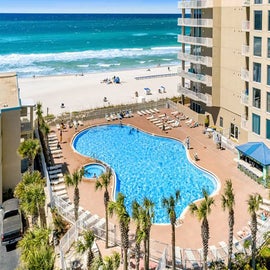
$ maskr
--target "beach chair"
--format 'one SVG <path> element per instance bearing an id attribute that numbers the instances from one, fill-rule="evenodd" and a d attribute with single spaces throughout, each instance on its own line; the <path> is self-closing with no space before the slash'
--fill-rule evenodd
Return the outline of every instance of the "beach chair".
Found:
<path id="1" fill-rule="evenodd" d="M 153 110 L 158 113 L 159 113 L 159 110 L 156 108 L 153 109 Z"/>
<path id="2" fill-rule="evenodd" d="M 151 112 L 150 111 L 146 109 L 145 111 L 147 114 L 151 114 Z"/>
<path id="3" fill-rule="evenodd" d="M 155 118 L 154 117 L 154 115 L 152 115 L 148 117 L 145 118 L 148 120 Z"/>
<path id="4" fill-rule="evenodd" d="M 143 113 L 141 111 L 137 111 L 137 113 L 139 116 L 143 116 Z"/>
<path id="5" fill-rule="evenodd" d="M 112 120 L 111 117 L 107 114 L 106 113 L 105 118 L 107 121 L 108 122 Z"/>
<path id="6" fill-rule="evenodd" d="M 149 109 L 150 112 L 154 114 L 156 113 L 156 111 L 152 109 Z"/>
<path id="7" fill-rule="evenodd" d="M 78 123 L 81 127 L 82 126 L 84 125 L 83 121 L 79 120 Z"/>

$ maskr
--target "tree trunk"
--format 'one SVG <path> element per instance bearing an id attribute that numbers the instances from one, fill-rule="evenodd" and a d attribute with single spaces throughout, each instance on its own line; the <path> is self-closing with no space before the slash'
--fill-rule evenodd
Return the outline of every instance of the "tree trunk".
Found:
<path id="1" fill-rule="evenodd" d="M 78 215 L 79 203 L 80 198 L 79 195 L 79 188 L 76 186 L 75 185 L 74 192 L 74 213 L 75 221 L 79 220 L 78 219 Z"/>
<path id="2" fill-rule="evenodd" d="M 172 244 L 171 242 L 172 246 L 172 269 L 175 270 L 175 227 L 174 222 L 172 225 L 171 223 L 172 231 Z"/>
<path id="3" fill-rule="evenodd" d="M 229 213 L 229 239 L 228 244 L 229 242 L 228 251 L 228 269 L 231 270 L 231 265 L 232 253 L 233 239 L 233 235 L 234 219 L 234 213 L 233 208 Z"/>
<path id="4" fill-rule="evenodd" d="M 209 233 L 209 225 L 207 220 L 208 219 L 204 218 L 201 226 L 203 246 L 203 269 L 206 270 L 207 270 L 207 261 L 208 249 Z"/>
<path id="5" fill-rule="evenodd" d="M 106 237 L 105 242 L 105 246 L 106 250 L 108 248 L 108 244 L 109 240 L 108 233 L 109 228 L 108 227 L 108 218 L 109 220 L 108 215 L 108 201 L 106 195 L 106 191 L 104 195 L 105 211 L 105 220 L 106 218 L 105 226 L 105 230 L 106 236 L 104 237 Z"/>

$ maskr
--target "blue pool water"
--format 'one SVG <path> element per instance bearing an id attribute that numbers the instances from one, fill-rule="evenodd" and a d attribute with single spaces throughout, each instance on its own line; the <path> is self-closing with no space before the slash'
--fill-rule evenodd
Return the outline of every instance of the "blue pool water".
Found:
<path id="1" fill-rule="evenodd" d="M 98 159 L 108 164 L 115 171 L 117 178 L 117 183 L 116 192 L 122 192 L 126 197 L 126 206 L 130 214 L 132 202 L 136 199 L 140 204 L 145 197 L 153 201 L 155 205 L 154 209 L 155 213 L 154 223 L 169 223 L 169 219 L 167 215 L 166 209 L 162 207 L 162 198 L 174 195 L 176 190 L 180 190 L 181 195 L 181 199 L 176 208 L 177 217 L 179 217 L 186 207 L 192 202 L 198 199 L 202 198 L 202 189 L 205 189 L 210 195 L 217 189 L 217 182 L 214 176 L 202 170 L 190 163 L 187 158 L 185 149 L 182 143 L 176 140 L 152 135 L 138 130 L 132 127 L 123 125 L 103 125 L 90 128 L 83 131 L 76 136 L 73 141 L 73 148 L 81 154 Z"/>
<path id="2" fill-rule="evenodd" d="M 84 177 L 87 178 L 91 179 L 92 178 L 96 178 L 94 177 L 98 178 L 101 174 L 105 172 L 106 170 L 104 166 L 100 164 L 92 163 L 94 164 L 88 164 L 84 166 Z"/>

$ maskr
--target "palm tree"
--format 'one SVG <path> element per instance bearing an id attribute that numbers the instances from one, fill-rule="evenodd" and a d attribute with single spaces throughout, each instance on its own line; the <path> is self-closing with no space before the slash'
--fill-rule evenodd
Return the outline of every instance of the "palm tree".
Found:
<path id="1" fill-rule="evenodd" d="M 199 206 L 198 206 L 194 203 L 190 204 L 189 208 L 192 214 L 197 216 L 198 220 L 202 221 L 201 226 L 201 234 L 203 246 L 203 269 L 206 270 L 207 268 L 207 264 L 208 246 L 208 242 L 210 237 L 209 234 L 209 225 L 207 217 L 211 212 L 211 207 L 213 203 L 214 205 L 214 199 L 210 197 L 209 196 L 206 190 L 203 190 L 203 195 L 204 199 L 201 202 Z"/>
<path id="2" fill-rule="evenodd" d="M 142 208 L 137 201 L 133 201 L 132 206 L 132 218 L 135 222 L 136 226 L 135 239 L 136 240 L 135 245 L 135 260 L 136 270 L 139 270 L 140 259 L 141 245 L 142 238 L 141 235 L 141 220 Z"/>
<path id="3" fill-rule="evenodd" d="M 119 268 L 120 264 L 120 255 L 118 252 L 114 251 L 113 252 L 111 256 L 105 256 L 103 260 L 102 257 L 97 257 L 95 258 L 91 267 L 91 270 L 101 270 L 99 269 L 106 270 L 116 270 Z"/>
<path id="4" fill-rule="evenodd" d="M 105 231 L 106 229 L 106 235 L 105 248 L 108 248 L 108 204 L 110 199 L 109 195 L 108 188 L 111 182 L 112 171 L 111 172 L 111 168 L 101 175 L 99 179 L 97 179 L 95 186 L 95 188 L 96 190 L 105 188 L 104 189 L 104 197 L 105 215 L 106 220 L 105 227 L 106 225 Z"/>
<path id="5" fill-rule="evenodd" d="M 162 206 L 166 208 L 168 216 L 169 216 L 172 230 L 172 236 L 171 240 L 172 248 L 172 269 L 174 270 L 175 268 L 175 228 L 176 218 L 175 207 L 179 201 L 180 199 L 180 192 L 178 189 L 175 194 L 175 197 L 171 196 L 167 199 L 168 198 L 163 198 L 162 202 Z"/>
<path id="6" fill-rule="evenodd" d="M 47 229 L 35 227 L 27 231 L 21 241 L 19 241 L 18 245 L 20 249 L 21 253 L 20 257 L 21 265 L 21 269 L 28 269 L 32 270 L 37 269 L 52 270 L 54 266 L 55 256 L 53 247 L 49 245 L 49 239 L 50 231 Z"/>
<path id="7" fill-rule="evenodd" d="M 35 139 L 27 139 L 21 143 L 18 149 L 18 152 L 20 156 L 24 159 L 28 159 L 29 166 L 29 170 L 31 171 L 35 168 L 33 168 L 34 164 L 34 160 L 36 156 L 40 151 L 41 149 L 40 145 L 39 140 Z"/>
<path id="8" fill-rule="evenodd" d="M 142 206 L 141 215 L 141 236 L 139 236 L 143 239 L 144 243 L 144 250 L 145 254 L 144 259 L 144 267 L 145 269 L 149 269 L 150 249 L 150 232 L 152 224 L 152 222 L 154 218 L 154 212 L 153 207 L 154 209 L 154 203 L 150 200 L 148 198 L 144 198 Z"/>
<path id="9" fill-rule="evenodd" d="M 73 200 L 74 204 L 74 213 L 75 221 L 77 221 L 78 217 L 79 202 L 80 198 L 78 185 L 81 181 L 84 174 L 84 168 L 79 169 L 81 170 L 75 170 L 75 172 L 71 175 L 65 175 L 65 182 L 67 186 L 74 186 L 74 196 Z"/>
<path id="10" fill-rule="evenodd" d="M 94 255 L 92 249 L 93 244 L 95 239 L 94 232 L 90 230 L 88 230 L 83 232 L 83 240 L 79 240 L 77 243 L 77 251 L 82 254 L 83 253 L 87 251 L 87 268 L 90 269 L 94 259 Z"/>
<path id="11" fill-rule="evenodd" d="M 129 231 L 130 217 L 127 211 L 124 203 L 125 197 L 122 193 L 118 192 L 117 198 L 115 202 L 111 201 L 109 202 L 108 207 L 109 214 L 112 216 L 114 212 L 116 214 L 119 220 L 121 239 L 121 247 L 123 251 L 124 268 L 122 269 L 126 270 L 128 269 L 127 254 L 127 253 L 129 246 Z"/>
<path id="12" fill-rule="evenodd" d="M 224 193 L 222 196 L 222 207 L 224 211 L 227 209 L 228 209 L 228 219 L 229 231 L 228 250 L 228 269 L 231 269 L 232 250 L 233 244 L 233 239 L 234 219 L 234 209 L 235 201 L 233 189 L 232 185 L 232 181 L 230 179 L 226 181 L 226 186 L 224 192 Z"/>
<path id="13" fill-rule="evenodd" d="M 46 227 L 45 203 L 45 194 L 44 190 L 45 184 L 45 179 L 41 175 L 39 171 L 35 171 L 31 172 L 27 171 L 29 172 L 24 173 L 22 179 L 15 188 L 14 193 L 15 197 L 20 198 L 20 204 L 23 210 L 26 214 L 30 214 L 32 217 L 33 223 L 36 224 L 36 217 L 39 216 L 41 225 L 41 227 Z"/>
<path id="14" fill-rule="evenodd" d="M 249 195 L 248 204 L 248 212 L 250 213 L 251 217 L 251 227 L 252 245 L 252 268 L 255 270 L 256 268 L 255 255 L 256 257 L 256 244 L 257 238 L 256 240 L 257 230 L 257 215 L 256 213 L 259 209 L 259 207 L 262 202 L 262 198 L 260 194 L 256 193 L 253 195 Z"/>
<path id="15" fill-rule="evenodd" d="M 36 107 L 36 114 L 37 118 L 38 128 L 41 126 L 44 121 L 43 116 L 42 106 L 41 102 L 37 102 Z"/>

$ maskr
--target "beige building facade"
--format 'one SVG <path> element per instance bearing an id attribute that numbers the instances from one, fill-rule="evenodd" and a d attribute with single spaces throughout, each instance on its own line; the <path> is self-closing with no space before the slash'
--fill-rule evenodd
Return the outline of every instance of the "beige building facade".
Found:
<path id="1" fill-rule="evenodd" d="M 215 126 L 219 132 L 239 145 L 248 141 L 262 141 L 270 147 L 270 34 L 270 0 L 204 0 L 200 1 L 186 0 L 179 0 L 178 5 L 181 15 L 178 21 L 180 29 L 178 40 L 181 44 L 181 49 L 177 58 L 182 62 L 179 69 L 180 79 L 178 91 L 182 98 L 183 109 L 188 108 L 194 118 L 203 124 L 206 117 L 210 119 L 210 126 Z"/>
<path id="2" fill-rule="evenodd" d="M 31 101 L 21 100 L 18 85 L 16 73 L 6 73 L 0 75 L 0 147 L 0 204 L 3 200 L 3 194 L 10 189 L 14 189 L 21 179 L 21 159 L 17 152 L 17 150 L 22 140 L 28 138 L 32 138 L 33 134 L 33 111 L 34 105 Z"/>

